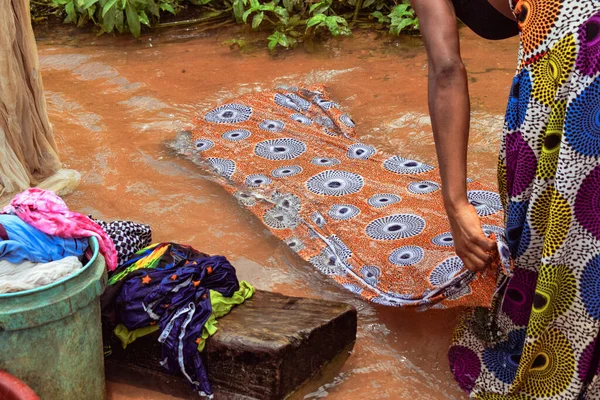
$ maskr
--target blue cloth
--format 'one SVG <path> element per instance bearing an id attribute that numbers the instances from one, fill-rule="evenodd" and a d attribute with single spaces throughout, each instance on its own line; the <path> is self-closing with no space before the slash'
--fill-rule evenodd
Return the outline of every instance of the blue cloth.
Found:
<path id="1" fill-rule="evenodd" d="M 0 214 L 0 226 L 5 232 L 8 240 L 0 240 L 0 260 L 6 260 L 12 263 L 17 264 L 25 261 L 29 261 L 39 263 L 46 263 L 61 260 L 69 256 L 75 256 L 81 259 L 88 246 L 88 239 L 84 238 L 80 239 L 67 239 L 48 235 L 29 225 L 15 215 Z"/>
<path id="2" fill-rule="evenodd" d="M 162 353 L 163 365 L 170 373 L 181 372 L 198 392 L 210 395 L 212 392 L 206 371 L 197 348 L 202 336 L 202 329 L 212 312 L 209 290 L 215 290 L 227 297 L 231 297 L 235 291 L 239 290 L 239 284 L 234 267 L 222 256 L 206 256 L 174 264 L 174 268 L 158 269 L 145 269 L 132 275 L 124 282 L 116 304 L 121 322 L 130 330 L 158 324 L 161 332 L 159 340 L 162 344 Z"/>

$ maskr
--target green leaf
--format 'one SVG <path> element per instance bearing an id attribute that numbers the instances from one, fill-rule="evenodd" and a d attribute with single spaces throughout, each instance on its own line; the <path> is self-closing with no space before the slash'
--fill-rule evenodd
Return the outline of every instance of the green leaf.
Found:
<path id="1" fill-rule="evenodd" d="M 326 17 L 324 14 L 318 14 L 308 20 L 307 21 L 306 25 L 308 26 L 306 27 L 311 27 L 321 23 L 325 21 Z"/>
<path id="2" fill-rule="evenodd" d="M 81 7 L 85 10 L 89 9 L 91 6 L 98 2 L 98 0 L 84 0 L 83 7 Z"/>
<path id="3" fill-rule="evenodd" d="M 115 22 L 115 16 L 117 12 L 117 11 L 115 7 L 111 7 L 106 13 L 103 13 L 103 28 L 106 32 L 110 33 L 114 30 Z M 122 14 L 121 10 L 118 12 Z"/>
<path id="4" fill-rule="evenodd" d="M 138 18 L 136 11 L 131 2 L 127 2 L 126 10 L 127 22 L 129 29 L 135 38 L 139 38 L 141 31 L 140 21 Z"/>
<path id="5" fill-rule="evenodd" d="M 280 39 L 281 34 L 278 30 L 268 37 L 268 46 L 269 50 L 273 51 L 276 47 Z"/>
<path id="6" fill-rule="evenodd" d="M 289 47 L 289 41 L 287 37 L 284 33 L 281 33 L 279 36 L 278 44 L 286 48 Z"/>
<path id="7" fill-rule="evenodd" d="M 73 0 L 71 0 L 66 4 L 65 9 L 66 14 L 67 12 L 67 17 L 64 22 L 66 23 L 70 22 L 75 23 L 77 20 L 77 15 L 75 11 L 75 6 L 73 2 Z"/>
<path id="8" fill-rule="evenodd" d="M 127 0 L 121 0 L 121 9 L 123 10 L 125 9 L 127 4 Z"/>
<path id="9" fill-rule="evenodd" d="M 371 17 L 372 16 L 378 20 L 378 22 L 382 24 L 391 22 L 390 21 L 390 18 L 386 16 L 379 11 L 374 11 L 376 12 L 371 13 Z"/>
<path id="10" fill-rule="evenodd" d="M 335 18 L 333 17 L 328 17 L 325 19 L 325 23 L 329 29 L 333 36 L 337 36 L 340 34 L 340 30 L 338 26 L 338 24 Z"/>
<path id="11" fill-rule="evenodd" d="M 313 11 L 317 8 L 321 6 L 321 5 L 320 1 L 319 3 L 316 3 L 311 6 L 309 10 L 309 13 L 313 13 Z"/>
<path id="12" fill-rule="evenodd" d="M 398 33 L 402 31 L 405 28 L 410 26 L 414 24 L 414 20 L 410 19 L 405 19 L 401 21 L 396 25 L 398 32 Z"/>
<path id="13" fill-rule="evenodd" d="M 124 31 L 124 15 L 123 11 L 119 10 L 116 10 L 115 17 L 115 26 L 120 33 L 123 33 Z"/>
<path id="14" fill-rule="evenodd" d="M 253 29 L 257 29 L 261 23 L 264 17 L 264 12 L 260 12 L 254 16 L 252 23 L 252 27 Z"/>
<path id="15" fill-rule="evenodd" d="M 102 17 L 104 18 L 108 11 L 113 8 L 114 5 L 116 4 L 117 0 L 109 0 L 104 6 L 102 10 Z M 110 32 L 108 29 L 107 32 Z"/>
<path id="16" fill-rule="evenodd" d="M 154 0 L 148 0 L 147 7 L 148 11 L 153 15 L 157 17 L 160 17 L 159 8 L 157 4 L 156 4 Z"/>
<path id="17" fill-rule="evenodd" d="M 365 8 L 371 7 L 370 6 L 375 3 L 375 0 L 364 0 L 363 4 L 362 5 L 363 10 Z"/>
<path id="18" fill-rule="evenodd" d="M 162 10 L 170 12 L 170 13 L 175 15 L 175 11 L 174 9 L 170 4 L 166 3 L 161 3 L 159 6 Z"/>
<path id="19" fill-rule="evenodd" d="M 287 10 L 285 8 L 277 6 L 274 10 L 275 14 L 279 16 L 282 22 L 284 22 L 286 25 L 289 19 L 289 14 Z"/>
<path id="20" fill-rule="evenodd" d="M 287 11 L 290 13 L 293 11 L 294 5 L 294 1 L 292 0 L 283 0 L 283 4 Z"/>
<path id="21" fill-rule="evenodd" d="M 242 17 L 243 22 L 246 23 L 247 23 L 247 19 L 248 17 L 253 11 L 254 10 L 250 9 L 245 12 L 244 13 Z"/>
<path id="22" fill-rule="evenodd" d="M 143 10 L 139 12 L 138 16 L 139 22 L 148 26 L 150 26 L 150 23 L 147 14 Z"/>
<path id="23" fill-rule="evenodd" d="M 244 6 L 244 2 L 241 0 L 234 0 L 233 3 L 233 10 L 236 21 L 237 22 L 239 23 L 243 21 L 242 16 L 243 18 L 244 10 L 245 10 Z"/>
<path id="24" fill-rule="evenodd" d="M 260 4 L 258 0 L 250 0 L 250 4 L 251 8 L 258 9 L 260 6 Z"/>

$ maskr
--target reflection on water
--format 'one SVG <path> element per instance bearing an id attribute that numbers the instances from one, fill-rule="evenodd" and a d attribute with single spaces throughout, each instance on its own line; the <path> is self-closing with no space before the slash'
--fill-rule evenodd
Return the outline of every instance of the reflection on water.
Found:
<path id="1" fill-rule="evenodd" d="M 426 97 L 426 57 L 419 38 L 392 39 L 372 33 L 360 33 L 349 39 L 329 41 L 310 53 L 301 49 L 270 56 L 262 42 L 251 44 L 250 51 L 232 51 L 221 42 L 244 33 L 238 27 L 216 33 L 196 32 L 192 27 L 160 32 L 136 41 L 129 38 L 76 33 L 72 28 L 38 32 L 40 57 L 51 119 L 54 125 L 63 162 L 81 172 L 84 179 L 79 191 L 66 199 L 71 208 L 106 219 L 128 218 L 151 224 L 156 241 L 168 240 L 187 243 L 207 253 L 226 255 L 236 266 L 241 278 L 251 281 L 259 288 L 294 295 L 349 302 L 359 310 L 360 322 L 356 348 L 337 376 L 326 380 L 321 387 L 307 394 L 304 398 L 441 399 L 463 398 L 448 372 L 446 352 L 458 311 L 431 311 L 423 314 L 367 304 L 326 280 L 267 231 L 265 227 L 197 167 L 174 154 L 167 145 L 179 130 L 185 130 L 198 112 L 237 95 L 282 84 L 325 83 L 336 100 L 354 117 L 360 139 L 392 152 L 431 163 L 435 157 Z M 493 183 L 495 179 L 496 154 L 502 126 L 502 116 L 516 56 L 517 41 L 485 42 L 464 31 L 463 56 L 470 74 L 474 118 L 471 135 L 470 177 Z M 131 388 L 112 384 L 112 399 L 132 399 Z M 135 398 L 159 399 L 165 396 L 139 391 Z"/>

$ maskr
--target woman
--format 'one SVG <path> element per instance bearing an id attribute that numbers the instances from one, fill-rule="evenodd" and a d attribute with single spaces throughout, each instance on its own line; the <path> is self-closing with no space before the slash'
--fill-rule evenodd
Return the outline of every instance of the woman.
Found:
<path id="1" fill-rule="evenodd" d="M 598 380 L 600 299 L 600 74 L 600 0 L 515 0 L 490 2 L 505 15 L 516 19 L 522 33 L 518 67 L 507 109 L 498 169 L 499 185 L 504 206 L 507 238 L 515 268 L 509 283 L 499 285 L 494 309 L 487 314 L 479 308 L 466 316 L 458 328 L 449 355 L 452 370 L 461 387 L 478 399 L 591 399 L 600 398 L 600 384 Z M 491 260 L 489 252 L 495 244 L 482 232 L 478 216 L 468 201 L 465 186 L 469 121 L 469 103 L 465 70 L 461 62 L 453 3 L 449 0 L 413 0 L 430 59 L 430 106 L 442 181 L 444 201 L 457 253 L 470 271 L 484 271 Z"/>

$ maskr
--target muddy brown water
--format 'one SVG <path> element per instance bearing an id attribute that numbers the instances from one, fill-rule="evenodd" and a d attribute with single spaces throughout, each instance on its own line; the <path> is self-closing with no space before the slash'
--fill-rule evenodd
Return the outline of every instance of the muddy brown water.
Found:
<path id="1" fill-rule="evenodd" d="M 325 83 L 334 98 L 355 118 L 359 138 L 387 151 L 431 163 L 436 161 L 427 107 L 426 90 L 426 54 L 419 38 L 392 39 L 373 33 L 356 33 L 352 38 L 330 41 L 310 53 L 302 49 L 271 55 L 259 44 L 251 51 L 232 51 L 222 41 L 245 34 L 237 28 L 204 34 L 188 27 L 147 35 L 136 41 L 127 37 L 97 36 L 65 28 L 37 31 L 41 67 L 49 109 L 64 164 L 81 172 L 84 179 L 77 192 L 65 199 L 72 209 L 100 218 L 137 220 L 152 225 L 155 241 L 187 242 L 203 252 L 226 255 L 235 265 L 241 278 L 251 281 L 256 287 L 291 295 L 321 298 L 352 303 L 359 311 L 359 332 L 354 352 L 336 376 L 324 378 L 304 399 L 464 399 L 449 373 L 446 353 L 459 310 L 421 312 L 370 305 L 335 286 L 271 235 L 265 227 L 196 166 L 174 154 L 166 144 L 175 137 L 177 131 L 187 128 L 193 116 L 238 94 L 269 88 L 279 84 Z M 516 62 L 518 41 L 487 42 L 462 29 L 462 53 L 469 72 L 473 116 L 469 168 L 471 178 L 494 183 L 497 152 L 505 106 Z M 109 399 L 166 399 L 170 397 L 124 385 L 109 384 Z"/>

